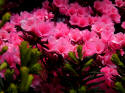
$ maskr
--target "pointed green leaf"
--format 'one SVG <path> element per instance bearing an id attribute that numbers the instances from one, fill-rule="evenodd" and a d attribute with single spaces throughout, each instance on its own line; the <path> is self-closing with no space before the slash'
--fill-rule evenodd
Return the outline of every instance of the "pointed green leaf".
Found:
<path id="1" fill-rule="evenodd" d="M 72 67 L 69 63 L 66 63 L 64 67 L 66 69 L 73 73 L 75 76 L 80 76 L 78 74 Z"/>
<path id="2" fill-rule="evenodd" d="M 82 54 L 82 46 L 80 44 L 77 48 L 77 52 L 79 57 L 79 60 L 82 60 L 83 55 Z"/>
<path id="3" fill-rule="evenodd" d="M 73 89 L 71 89 L 69 93 L 77 93 L 77 91 Z"/>
<path id="4" fill-rule="evenodd" d="M 32 50 L 30 49 L 32 49 L 30 45 L 28 48 L 28 43 L 25 41 L 23 41 L 20 46 L 20 51 L 21 59 L 21 63 L 24 67 L 25 66 L 30 62 Z"/>
<path id="5" fill-rule="evenodd" d="M 40 50 L 39 52 L 37 48 L 33 48 L 31 51 L 31 53 L 30 66 L 31 66 L 37 63 L 40 57 L 41 53 Z"/>
<path id="6" fill-rule="evenodd" d="M 78 59 L 76 57 L 74 52 L 69 52 L 68 55 L 72 60 L 78 63 Z"/>
<path id="7" fill-rule="evenodd" d="M 13 79 L 13 76 L 14 70 L 7 69 L 5 73 L 6 80 L 9 84 Z"/>
<path id="8" fill-rule="evenodd" d="M 125 67 L 124 65 L 120 60 L 117 54 L 113 54 L 111 60 L 117 64 L 118 65 L 122 67 Z"/>
<path id="9" fill-rule="evenodd" d="M 1 92 L 4 87 L 4 84 L 1 76 L 0 77 L 0 90 Z"/>
<path id="10" fill-rule="evenodd" d="M 4 46 L 0 52 L 0 56 L 1 55 L 7 51 L 8 50 L 8 46 Z"/>
<path id="11" fill-rule="evenodd" d="M 30 72 L 35 74 L 39 74 L 39 71 L 42 70 L 41 64 L 37 63 L 35 64 L 30 68 Z"/>
<path id="12" fill-rule="evenodd" d="M 94 60 L 92 59 L 91 59 L 85 63 L 82 69 L 82 71 L 86 70 L 84 69 L 91 65 Z"/>
<path id="13" fill-rule="evenodd" d="M 8 93 L 18 93 L 18 91 L 17 86 L 13 83 L 11 83 L 9 88 L 8 89 Z"/>
<path id="14" fill-rule="evenodd" d="M 2 22 L 0 24 L 0 29 L 6 22 L 6 21 L 10 20 L 11 14 L 8 12 L 6 12 L 2 17 Z"/>
<path id="15" fill-rule="evenodd" d="M 125 90 L 122 85 L 121 82 L 116 82 L 115 85 L 116 90 L 117 90 L 121 93 L 125 93 Z"/>
<path id="16" fill-rule="evenodd" d="M 33 77 L 34 79 L 33 75 L 29 74 L 31 75 L 28 75 L 27 83 L 26 84 L 24 88 L 24 92 L 26 92 L 27 93 L 32 83 Z"/>
<path id="17" fill-rule="evenodd" d="M 0 71 L 1 71 L 6 68 L 7 68 L 7 63 L 6 62 L 2 62 L 4 63 L 0 64 Z"/>
<path id="18" fill-rule="evenodd" d="M 79 88 L 79 93 L 86 93 L 86 86 L 81 86 L 83 87 Z"/>
<path id="19" fill-rule="evenodd" d="M 21 92 L 24 92 L 24 89 L 27 82 L 29 73 L 29 69 L 26 67 L 21 67 L 20 71 L 21 73 L 21 82 L 20 87 L 19 87 Z"/>

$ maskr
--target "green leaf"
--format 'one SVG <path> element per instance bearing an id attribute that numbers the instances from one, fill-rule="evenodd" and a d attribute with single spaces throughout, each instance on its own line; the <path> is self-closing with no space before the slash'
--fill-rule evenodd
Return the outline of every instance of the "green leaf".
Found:
<path id="1" fill-rule="evenodd" d="M 116 62 L 114 63 L 122 67 L 125 67 L 123 63 L 124 62 L 121 62 L 117 54 L 113 54 L 111 60 L 114 62 Z"/>
<path id="2" fill-rule="evenodd" d="M 30 72 L 35 74 L 39 74 L 39 71 L 42 70 L 41 64 L 37 63 L 35 64 L 30 68 Z"/>
<path id="3" fill-rule="evenodd" d="M 13 83 L 11 83 L 9 88 L 8 89 L 8 93 L 18 93 L 18 91 L 17 86 Z"/>
<path id="4" fill-rule="evenodd" d="M 32 50 L 30 49 L 32 49 L 30 45 L 28 48 L 28 43 L 25 41 L 23 41 L 20 46 L 20 50 L 21 60 L 21 64 L 22 66 L 26 66 L 30 61 L 31 60 L 31 56 Z"/>
<path id="5" fill-rule="evenodd" d="M 10 20 L 11 14 L 8 12 L 6 12 L 2 17 L 2 22 L 0 24 L 0 29 L 6 22 L 6 21 Z"/>
<path id="6" fill-rule="evenodd" d="M 64 66 L 64 68 L 68 70 L 74 74 L 76 76 L 80 76 L 78 74 L 72 67 L 69 63 L 66 63 Z"/>
<path id="7" fill-rule="evenodd" d="M 29 69 L 28 68 L 23 66 L 23 68 L 22 66 L 20 70 L 21 74 L 21 82 L 20 87 L 19 87 L 21 92 L 24 92 L 25 84 L 26 86 L 29 74 Z"/>
<path id="8" fill-rule="evenodd" d="M 125 93 L 125 90 L 122 85 L 121 82 L 116 82 L 115 85 L 115 89 L 119 91 L 121 93 Z"/>
<path id="9" fill-rule="evenodd" d="M 0 77 L 0 90 L 1 92 L 4 87 L 4 84 L 1 76 Z"/>
<path id="10" fill-rule="evenodd" d="M 6 80 L 9 84 L 13 79 L 13 76 L 14 70 L 7 69 L 5 73 Z"/>
<path id="11" fill-rule="evenodd" d="M 26 84 L 23 90 L 25 90 L 23 91 L 27 93 L 32 83 L 33 78 L 34 78 L 32 74 L 31 74 L 29 75 L 28 76 L 27 83 Z"/>
<path id="12" fill-rule="evenodd" d="M 20 46 L 20 49 L 21 61 L 22 66 L 30 66 L 31 67 L 38 62 L 38 61 L 40 57 L 41 53 L 40 50 L 39 52 L 37 48 L 33 48 L 33 50 L 29 44 L 29 48 L 28 46 L 28 42 L 24 41 L 23 41 Z"/>
<path id="13" fill-rule="evenodd" d="M 79 88 L 78 92 L 79 90 L 79 93 L 86 93 L 86 86 L 81 86 L 83 87 Z"/>
<path id="14" fill-rule="evenodd" d="M 6 68 L 7 68 L 7 63 L 6 62 L 2 62 L 4 63 L 0 64 L 0 71 L 1 71 Z"/>
<path id="15" fill-rule="evenodd" d="M 2 21 L 6 22 L 6 21 L 10 20 L 11 14 L 8 12 L 6 12 L 2 17 Z"/>
<path id="16" fill-rule="evenodd" d="M 4 46 L 0 52 L 0 56 L 1 55 L 7 51 L 8 50 L 8 46 Z"/>
<path id="17" fill-rule="evenodd" d="M 5 2 L 5 0 L 0 0 L 0 8 Z"/>
<path id="18" fill-rule="evenodd" d="M 72 60 L 78 63 L 78 59 L 76 57 L 74 52 L 69 52 L 68 55 Z"/>
<path id="19" fill-rule="evenodd" d="M 39 52 L 37 48 L 33 48 L 31 51 L 31 53 L 30 66 L 31 66 L 37 63 L 40 57 L 41 53 L 40 50 Z"/>
<path id="20" fill-rule="evenodd" d="M 94 59 L 91 59 L 85 63 L 82 69 L 83 72 L 85 69 L 86 68 L 92 64 L 93 60 Z"/>
<path id="21" fill-rule="evenodd" d="M 82 60 L 83 55 L 82 54 L 82 46 L 80 44 L 77 48 L 77 52 L 79 57 L 79 60 Z"/>
<path id="22" fill-rule="evenodd" d="M 4 91 L 0 91 L 0 93 L 4 93 Z"/>
<path id="23" fill-rule="evenodd" d="M 72 89 L 68 92 L 71 93 L 77 93 L 77 91 L 73 89 Z"/>

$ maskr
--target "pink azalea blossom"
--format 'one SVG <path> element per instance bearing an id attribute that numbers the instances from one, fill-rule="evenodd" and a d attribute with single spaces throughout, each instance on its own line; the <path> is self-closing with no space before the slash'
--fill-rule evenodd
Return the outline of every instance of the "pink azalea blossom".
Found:
<path id="1" fill-rule="evenodd" d="M 81 39 L 82 39 L 82 32 L 77 29 L 70 29 L 69 37 L 71 41 L 72 40 L 76 42 Z"/>
<path id="2" fill-rule="evenodd" d="M 111 48 L 116 49 L 120 49 L 125 42 L 125 35 L 124 34 L 120 32 L 121 33 L 114 34 L 111 38 L 109 42 Z"/>
<path id="3" fill-rule="evenodd" d="M 88 18 L 89 17 L 80 17 L 79 20 L 78 26 L 81 27 L 85 27 L 89 25 Z"/>
<path id="4" fill-rule="evenodd" d="M 33 31 L 36 35 L 40 37 L 44 36 L 48 36 L 52 30 L 53 28 L 53 23 L 47 22 L 42 22 L 38 24 L 37 22 L 34 26 L 34 30 Z"/>
<path id="5" fill-rule="evenodd" d="M 125 6 L 125 1 L 123 0 L 115 0 L 115 3 L 117 7 L 121 7 Z"/>
<path id="6" fill-rule="evenodd" d="M 88 30 L 84 30 L 82 31 L 83 39 L 84 42 L 89 41 L 94 41 L 99 38 L 98 35 L 94 32 L 93 31 L 91 32 Z"/>
<path id="7" fill-rule="evenodd" d="M 58 7 L 62 7 L 68 4 L 68 0 L 53 0 L 54 5 L 56 5 Z"/>
<path id="8" fill-rule="evenodd" d="M 104 51 L 105 45 L 101 40 L 98 40 L 94 41 L 89 41 L 85 42 L 85 46 L 84 44 L 83 49 L 85 51 L 85 55 L 88 56 L 90 56 L 96 53 L 99 54 L 100 54 Z"/>
<path id="9" fill-rule="evenodd" d="M 70 21 L 69 21 L 71 25 L 79 25 L 80 19 L 77 15 L 74 15 L 70 17 Z"/>
<path id="10" fill-rule="evenodd" d="M 112 81 L 113 75 L 119 75 L 117 71 L 117 69 L 108 67 L 107 65 L 105 68 L 104 66 L 101 70 L 102 73 L 103 71 L 104 75 L 106 81 L 105 82 L 108 86 L 112 87 L 114 82 Z"/>
<path id="11" fill-rule="evenodd" d="M 15 15 L 12 15 L 10 19 L 10 23 L 14 24 L 15 25 L 19 25 L 20 27 L 21 23 L 20 25 L 21 18 L 22 17 L 17 14 L 13 14 Z"/>
<path id="12" fill-rule="evenodd" d="M 64 56 L 69 55 L 67 54 L 71 51 L 73 51 L 73 47 L 70 42 L 67 38 L 59 38 L 59 39 L 54 41 L 54 37 L 53 40 L 52 39 L 48 40 L 48 43 L 49 51 L 58 52 L 58 53 L 63 55 Z M 52 40 L 54 42 L 51 42 Z"/>
<path id="13" fill-rule="evenodd" d="M 9 33 L 3 30 L 0 30 L 0 39 L 4 41 L 7 41 L 10 37 Z"/>
<path id="14" fill-rule="evenodd" d="M 124 30 L 125 28 L 125 20 L 124 22 L 122 22 L 121 26 Z"/>
<path id="15" fill-rule="evenodd" d="M 68 26 L 67 25 L 67 24 L 62 23 L 64 22 L 59 22 L 59 24 L 58 22 L 51 33 L 53 35 L 54 35 L 55 38 L 58 39 L 61 37 L 67 37 L 68 33 L 69 35 L 70 30 Z"/>

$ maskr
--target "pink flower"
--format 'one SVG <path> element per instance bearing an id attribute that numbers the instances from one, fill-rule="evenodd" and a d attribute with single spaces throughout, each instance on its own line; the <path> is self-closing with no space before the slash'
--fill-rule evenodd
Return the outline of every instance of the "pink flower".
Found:
<path id="1" fill-rule="evenodd" d="M 20 45 L 23 40 L 21 37 L 19 37 L 17 33 L 11 32 L 10 35 L 10 37 L 8 41 L 9 41 L 9 43 L 16 45 Z"/>
<path id="2" fill-rule="evenodd" d="M 121 7 L 125 6 L 125 2 L 122 0 L 115 0 L 116 6 Z"/>
<path id="3" fill-rule="evenodd" d="M 77 11 L 78 10 L 74 7 L 70 7 L 68 10 L 68 14 L 71 16 L 76 15 Z"/>
<path id="4" fill-rule="evenodd" d="M 110 47 L 114 49 L 120 49 L 123 45 L 125 42 L 125 35 L 124 34 L 120 32 L 121 33 L 114 34 L 111 38 L 109 42 Z"/>
<path id="5" fill-rule="evenodd" d="M 54 5 L 56 5 L 58 7 L 62 7 L 68 4 L 68 0 L 53 0 Z"/>
<path id="6" fill-rule="evenodd" d="M 103 14 L 104 14 L 108 15 L 111 19 L 117 23 L 120 23 L 120 19 L 121 17 L 119 13 L 118 12 L 117 8 L 113 5 L 111 1 L 107 0 L 109 1 L 104 0 L 106 1 L 95 1 L 94 4 L 94 8 Z"/>
<path id="7" fill-rule="evenodd" d="M 105 50 L 105 52 L 106 52 L 104 56 L 100 56 L 103 66 L 104 65 L 108 66 L 112 68 L 116 68 L 116 65 L 112 63 L 114 62 L 111 61 L 112 54 L 116 52 L 114 51 L 110 52 L 109 50 Z"/>
<path id="8" fill-rule="evenodd" d="M 48 9 L 50 9 L 49 2 L 48 0 L 44 1 L 42 4 L 43 8 Z"/>
<path id="9" fill-rule="evenodd" d="M 21 20 L 24 20 L 28 18 L 32 17 L 32 14 L 26 11 L 24 11 L 20 13 Z"/>
<path id="10" fill-rule="evenodd" d="M 78 26 L 81 27 L 85 27 L 89 25 L 88 18 L 89 17 L 80 17 L 79 20 Z"/>
<path id="11" fill-rule="evenodd" d="M 94 41 L 89 41 L 85 42 L 85 46 L 84 44 L 83 49 L 85 51 L 85 55 L 88 56 L 90 56 L 96 53 L 99 54 L 100 54 L 104 51 L 105 47 L 105 44 L 99 39 L 98 39 Z"/>
<path id="12" fill-rule="evenodd" d="M 51 33 L 53 35 L 54 35 L 55 38 L 58 39 L 61 37 L 67 37 L 70 31 L 69 26 L 68 28 L 67 24 L 62 23 L 64 22 L 59 22 L 59 24 L 58 22 Z"/>
<path id="13" fill-rule="evenodd" d="M 68 6 L 63 6 L 65 7 L 60 7 L 59 9 L 60 13 L 65 15 L 69 15 L 68 11 L 67 13 L 68 9 Z"/>
<path id="14" fill-rule="evenodd" d="M 104 29 L 105 24 L 101 22 L 96 22 L 98 23 L 93 24 L 91 30 L 96 32 L 97 33 L 101 33 L 105 30 Z"/>
<path id="15" fill-rule="evenodd" d="M 56 52 L 63 55 L 63 56 L 67 56 L 70 51 L 73 51 L 74 47 L 71 45 L 70 41 L 66 38 L 59 38 L 59 39 L 54 41 L 54 39 L 52 40 L 53 39 L 48 40 L 48 44 L 49 50 L 50 51 Z M 54 42 L 51 42 L 52 41 Z"/>
<path id="16" fill-rule="evenodd" d="M 80 18 L 76 15 L 74 15 L 70 17 L 70 21 L 69 21 L 71 25 L 78 25 L 80 20 Z"/>
<path id="17" fill-rule="evenodd" d="M 34 30 L 35 18 L 33 17 L 29 17 L 29 18 L 22 20 L 21 21 L 21 26 L 23 30 L 28 31 L 33 31 Z"/>
<path id="18" fill-rule="evenodd" d="M 91 32 L 87 30 L 83 30 L 85 31 L 82 31 L 83 40 L 84 42 L 88 41 L 92 41 L 98 39 L 99 38 L 97 34 L 94 32 L 93 31 Z"/>
<path id="19" fill-rule="evenodd" d="M 94 8 L 98 10 L 98 11 L 102 10 L 103 5 L 101 1 L 95 1 L 94 4 Z"/>
<path id="20" fill-rule="evenodd" d="M 96 52 L 97 54 L 101 54 L 104 50 L 105 48 L 105 44 L 101 41 L 103 40 L 98 39 L 100 40 L 97 40 L 95 44 Z"/>
<path id="21" fill-rule="evenodd" d="M 121 26 L 124 30 L 125 28 L 125 20 L 124 22 L 122 22 Z"/>
<path id="22" fill-rule="evenodd" d="M 18 65 L 22 64 L 20 62 L 20 56 L 19 47 L 15 45 L 7 43 L 7 44 L 2 45 L 1 47 L 7 45 L 5 46 L 9 46 L 8 47 L 7 53 L 6 51 L 1 57 L 0 60 L 3 62 L 6 60 L 10 67 L 12 68 L 16 68 L 16 64 L 20 64 Z"/>
<path id="23" fill-rule="evenodd" d="M 16 25 L 20 26 L 21 24 L 20 25 L 21 18 L 22 17 L 17 14 L 13 14 L 15 15 L 12 15 L 10 19 L 10 23 Z"/>
<path id="24" fill-rule="evenodd" d="M 113 89 L 111 88 L 113 87 L 107 87 L 107 86 L 106 82 L 102 83 L 101 83 L 90 88 L 91 89 L 92 88 L 99 87 L 100 89 L 105 91 L 105 93 L 115 93 L 117 92 Z M 87 84 L 91 84 L 91 83 L 104 81 L 106 78 L 104 76 L 93 80 L 88 81 Z M 96 76 L 100 75 L 102 74 L 99 74 Z"/>
<path id="25" fill-rule="evenodd" d="M 82 39 L 82 32 L 77 29 L 70 29 L 69 38 L 72 40 L 76 42 L 81 39 Z"/>
<path id="26" fill-rule="evenodd" d="M 13 24 L 8 22 L 5 24 L 4 25 L 1 29 L 6 31 L 10 33 L 11 32 L 16 32 L 15 24 Z"/>
<path id="27" fill-rule="evenodd" d="M 0 39 L 4 41 L 7 41 L 10 37 L 9 33 L 3 30 L 0 30 Z"/>
<path id="28" fill-rule="evenodd" d="M 106 30 L 104 30 L 101 34 L 101 38 L 104 42 L 108 42 L 111 38 L 113 34 L 113 32 Z"/>
<path id="29" fill-rule="evenodd" d="M 83 47 L 83 52 L 85 53 L 84 56 L 91 56 L 96 53 L 96 50 L 94 46 L 95 46 L 95 43 L 91 41 L 89 41 L 85 43 Z"/>
<path id="30" fill-rule="evenodd" d="M 34 26 L 34 30 L 33 31 L 36 35 L 40 37 L 45 36 L 49 36 L 51 31 L 53 28 L 53 23 L 51 22 L 42 22 L 40 23 L 36 23 Z"/>
<path id="31" fill-rule="evenodd" d="M 119 75 L 117 71 L 117 69 L 108 67 L 107 65 L 105 68 L 104 66 L 101 70 L 102 73 L 103 71 L 104 75 L 106 84 L 111 87 L 113 86 L 114 82 L 112 81 L 113 75 Z"/>

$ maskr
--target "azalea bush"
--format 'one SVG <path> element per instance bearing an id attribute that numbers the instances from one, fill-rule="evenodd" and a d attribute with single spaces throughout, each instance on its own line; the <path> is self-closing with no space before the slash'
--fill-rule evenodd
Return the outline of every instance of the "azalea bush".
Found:
<path id="1" fill-rule="evenodd" d="M 32 92 L 37 93 L 111 93 L 125 93 L 125 33 L 124 35 L 125 27 L 125 1 L 123 0 L 43 0 L 32 0 L 30 5 L 29 1 L 23 0 L 16 1 L 14 0 L 10 1 L 8 0 L 0 0 L 0 11 L 1 16 L 0 25 L 0 93 L 28 93 Z M 29 3 L 30 7 L 28 9 L 27 7 Z"/>

